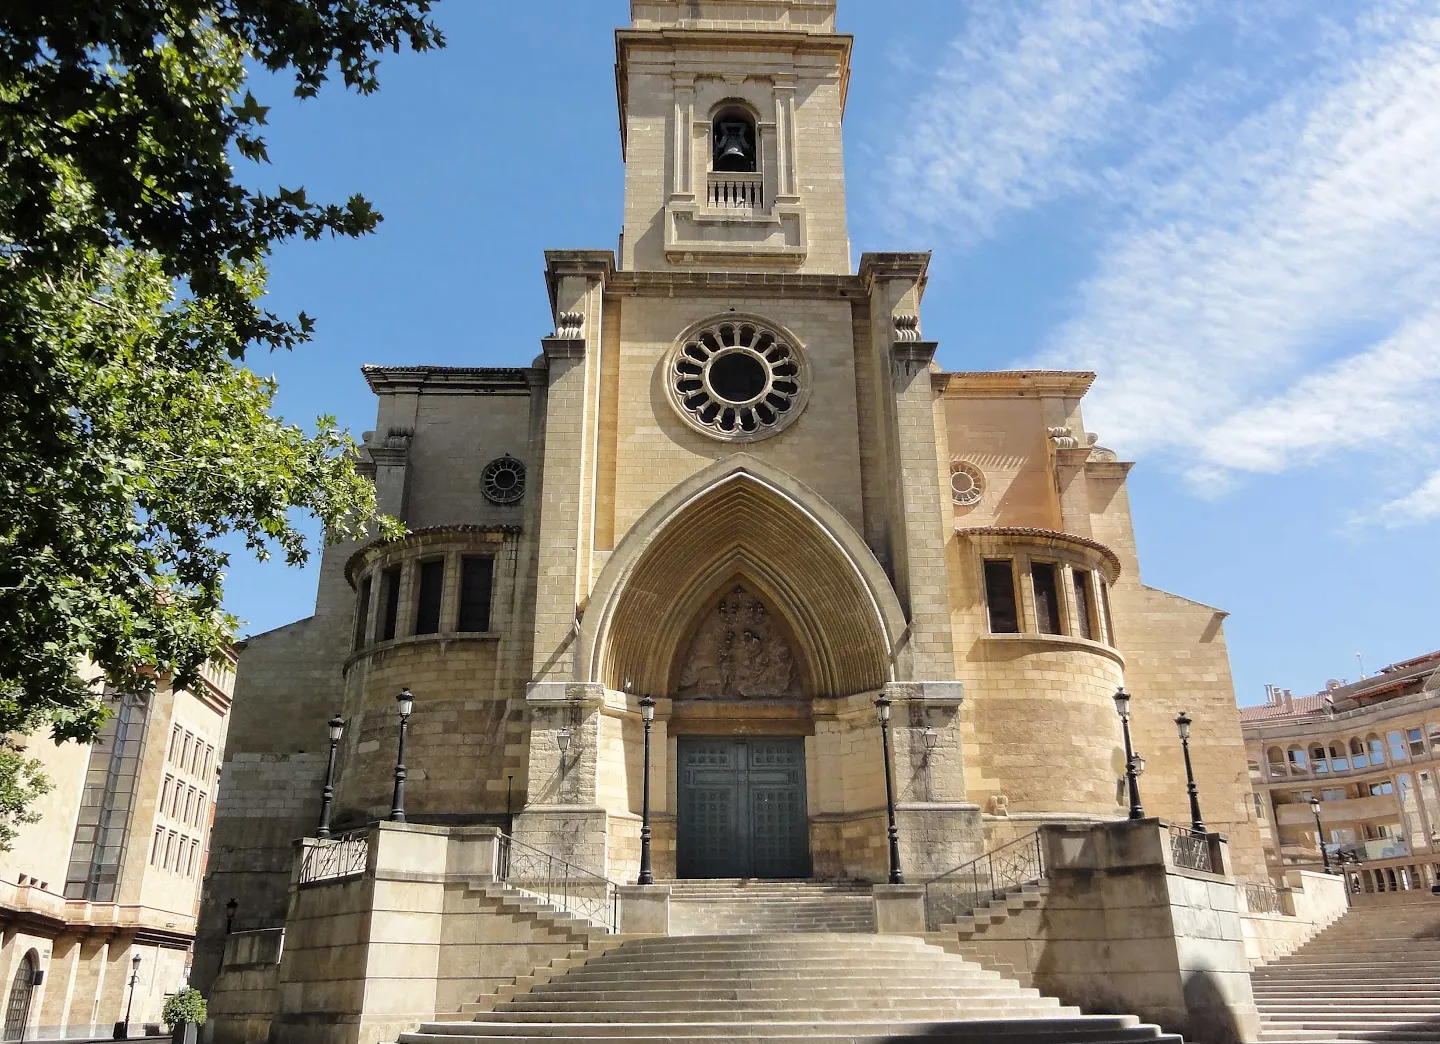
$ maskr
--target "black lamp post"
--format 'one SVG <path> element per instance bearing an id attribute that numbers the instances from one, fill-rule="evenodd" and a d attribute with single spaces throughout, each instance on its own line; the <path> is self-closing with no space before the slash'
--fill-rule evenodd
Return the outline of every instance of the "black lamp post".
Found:
<path id="1" fill-rule="evenodd" d="M 1198 834 L 1207 832 L 1202 817 L 1198 799 L 1198 790 L 1193 773 L 1189 744 L 1190 729 L 1192 721 L 1183 710 L 1175 720 L 1184 755 L 1184 760 L 1187 777 L 1187 788 L 1190 806 L 1192 832 Z"/>
<path id="2" fill-rule="evenodd" d="M 331 835 L 330 820 L 334 791 L 333 782 L 337 751 L 344 729 L 344 720 L 338 715 L 328 721 L 329 750 L 325 782 L 322 791 L 322 803 L 319 822 L 315 836 L 320 839 L 328 839 Z"/>
<path id="3" fill-rule="evenodd" d="M 1324 873 L 1333 873 L 1327 849 L 1326 851 L 1320 816 L 1320 799 L 1312 796 L 1310 802 L 1315 820 L 1317 835 L 1317 843 L 1320 848 Z"/>
<path id="4" fill-rule="evenodd" d="M 652 696 L 646 695 L 639 700 L 644 734 L 644 755 L 642 779 L 642 815 L 640 861 L 637 884 L 649 885 L 654 883 L 652 868 L 652 831 L 650 819 L 651 735 L 656 702 Z"/>
<path id="5" fill-rule="evenodd" d="M 882 734 L 882 745 L 886 791 L 887 817 L 887 829 L 889 860 L 889 884 L 904 884 L 900 861 L 892 772 L 889 729 L 891 706 L 891 700 L 883 695 L 874 701 Z"/>
<path id="6" fill-rule="evenodd" d="M 233 930 L 233 925 L 235 916 L 238 909 L 238 901 L 233 897 L 225 903 L 226 917 L 226 923 L 225 934 L 231 934 Z"/>
<path id="7" fill-rule="evenodd" d="M 413 696 L 407 687 L 396 696 L 400 721 L 397 760 L 395 768 L 392 804 L 389 820 L 396 822 L 406 822 L 404 806 L 404 789 L 406 777 L 406 769 L 404 763 L 405 748 L 408 726 L 408 720 L 413 708 Z"/>
<path id="8" fill-rule="evenodd" d="M 138 972 L 141 962 L 141 955 L 137 953 L 132 958 L 131 964 L 132 970 L 129 986 L 129 995 L 124 1022 L 122 1026 L 117 1028 L 115 1039 L 128 1039 L 135 990 L 138 980 Z"/>
<path id="9" fill-rule="evenodd" d="M 1138 784 L 1138 769 L 1137 758 L 1133 751 L 1129 724 L 1130 718 L 1130 695 L 1121 687 L 1115 692 L 1113 699 L 1122 724 L 1126 763 L 1126 776 L 1129 800 L 1129 820 L 1143 819 L 1145 815 L 1141 802 Z"/>

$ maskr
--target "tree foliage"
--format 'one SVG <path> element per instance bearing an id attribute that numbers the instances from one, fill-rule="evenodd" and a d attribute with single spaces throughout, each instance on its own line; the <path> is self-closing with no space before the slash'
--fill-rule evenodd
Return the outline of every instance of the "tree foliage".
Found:
<path id="1" fill-rule="evenodd" d="M 167 1000 L 162 1010 L 162 1021 L 172 1029 L 182 1024 L 203 1025 L 208 1019 L 207 1003 L 198 990 L 187 985 Z"/>
<path id="2" fill-rule="evenodd" d="M 235 532 L 262 557 L 275 546 L 293 563 L 308 552 L 291 512 L 311 511 L 334 537 L 355 536 L 375 520 L 373 489 L 355 470 L 350 439 L 324 417 L 312 435 L 271 415 L 274 385 L 242 366 L 247 350 L 291 348 L 309 339 L 314 323 L 304 314 L 281 317 L 262 308 L 266 256 L 289 238 L 368 234 L 381 218 L 358 194 L 343 203 L 313 203 L 299 187 L 261 193 L 237 183 L 231 160 L 266 161 L 265 109 L 245 87 L 247 65 L 293 73 L 295 95 L 312 96 L 333 75 L 362 94 L 376 90 L 378 58 L 386 50 L 443 46 L 425 0 L 0 0 L 0 733 L 50 727 L 56 739 L 92 739 L 105 714 L 98 689 L 77 679 L 76 664 L 88 656 L 117 689 L 144 689 L 164 675 L 185 685 L 228 636 L 221 600 L 225 558 L 214 541 Z"/>

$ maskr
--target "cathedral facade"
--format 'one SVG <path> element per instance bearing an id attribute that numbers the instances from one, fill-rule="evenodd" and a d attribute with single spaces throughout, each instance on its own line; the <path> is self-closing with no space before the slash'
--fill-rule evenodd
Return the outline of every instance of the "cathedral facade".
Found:
<path id="1" fill-rule="evenodd" d="M 888 697 L 900 863 L 911 880 L 944 871 L 1041 823 L 1090 823 L 1125 817 L 1124 752 L 1113 692 L 1129 689 L 1147 814 L 1189 820 L 1176 714 L 1189 712 L 1197 783 L 1210 829 L 1227 834 L 1237 876 L 1264 874 L 1219 610 L 1142 583 L 1122 461 L 1087 430 L 1081 408 L 1094 373 L 1050 371 L 947 372 L 936 363 L 939 333 L 922 321 L 928 253 L 867 253 L 854 265 L 847 234 L 842 137 L 852 38 L 835 30 L 835 0 L 633 0 L 631 25 L 616 32 L 616 78 L 626 175 L 621 249 L 547 251 L 545 270 L 554 325 L 533 362 L 511 368 L 366 367 L 379 411 L 361 452 L 383 508 L 408 526 L 402 539 L 327 548 L 314 614 L 243 643 L 202 930 L 218 940 L 227 899 L 237 930 L 283 924 L 294 838 L 314 833 L 326 763 L 326 720 L 342 717 L 332 826 L 338 831 L 386 817 L 392 805 L 400 690 L 414 694 L 405 758 L 407 818 L 416 824 L 488 824 L 618 881 L 636 879 L 645 766 L 641 698 L 655 700 L 650 759 L 655 878 L 884 878 L 887 870 L 885 771 L 875 700 Z"/>

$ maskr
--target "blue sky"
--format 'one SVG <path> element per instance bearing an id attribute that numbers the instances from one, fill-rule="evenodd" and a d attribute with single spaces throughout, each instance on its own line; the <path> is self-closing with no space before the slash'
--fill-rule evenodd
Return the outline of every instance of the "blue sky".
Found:
<path id="1" fill-rule="evenodd" d="M 1129 482 L 1145 582 L 1230 610 L 1227 631 L 1240 703 L 1258 702 L 1268 681 L 1303 693 L 1368 670 L 1440 647 L 1440 437 L 1440 22 L 1440 3 L 1192 0 L 905 0 L 840 0 L 840 28 L 857 36 L 845 134 L 852 250 L 933 250 L 923 321 L 946 369 L 1076 367 L 1101 373 L 1084 409 L 1088 428 L 1137 464 Z M 316 316 L 316 341 L 291 355 L 251 355 L 251 366 L 280 380 L 279 411 L 298 424 L 331 413 L 359 436 L 375 419 L 361 364 L 528 365 L 551 326 L 542 278 L 544 248 L 614 248 L 620 225 L 622 183 L 613 77 L 613 28 L 629 19 L 624 0 L 569 0 L 527 6 L 448 0 L 437 6 L 448 49 L 385 60 L 380 93 L 364 99 L 335 89 L 302 104 L 276 79 L 250 85 L 270 111 L 270 166 L 242 165 L 241 176 L 256 186 L 305 186 L 313 200 L 363 193 L 387 219 L 366 240 L 287 244 L 271 262 L 271 308 Z M 226 602 L 251 634 L 308 614 L 316 575 L 234 551 Z"/>

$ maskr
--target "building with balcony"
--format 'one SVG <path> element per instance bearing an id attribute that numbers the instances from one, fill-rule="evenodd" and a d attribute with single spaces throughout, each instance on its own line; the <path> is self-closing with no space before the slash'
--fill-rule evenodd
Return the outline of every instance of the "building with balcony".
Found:
<path id="1" fill-rule="evenodd" d="M 203 665 L 199 682 L 190 690 L 161 684 L 147 695 L 106 694 L 112 712 L 95 744 L 55 743 L 39 734 L 24 738 L 26 755 L 40 761 L 54 788 L 38 800 L 39 822 L 21 825 L 10 851 L 0 854 L 0 980 L 7 988 L 4 1038 L 108 1036 L 129 1008 L 134 1032 L 158 1020 L 165 999 L 186 983 L 234 680 L 234 653 L 227 650 L 222 660 Z"/>
<path id="2" fill-rule="evenodd" d="M 1320 843 L 1334 868 L 1345 871 L 1356 893 L 1376 893 L 1428 888 L 1440 879 L 1440 657 L 1439 651 L 1387 666 L 1371 677 L 1349 684 L 1333 683 L 1323 692 L 1295 698 L 1288 690 L 1270 688 L 1266 704 L 1240 710 L 1256 804 L 1270 870 L 1317 869 L 1323 865 Z"/>

